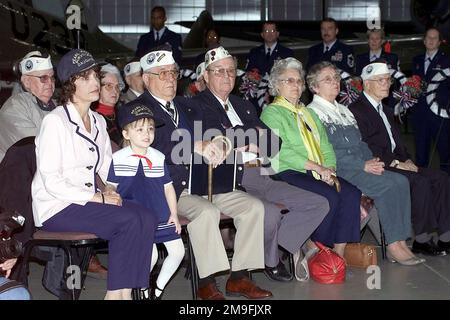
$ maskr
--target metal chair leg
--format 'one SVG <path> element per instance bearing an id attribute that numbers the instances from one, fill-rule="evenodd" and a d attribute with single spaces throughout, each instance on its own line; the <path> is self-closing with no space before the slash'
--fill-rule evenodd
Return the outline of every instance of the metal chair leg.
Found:
<path id="1" fill-rule="evenodd" d="M 386 259 L 386 244 L 385 235 L 381 225 L 381 222 L 380 224 L 380 228 L 381 242 L 381 246 L 382 258 L 383 260 Z"/>

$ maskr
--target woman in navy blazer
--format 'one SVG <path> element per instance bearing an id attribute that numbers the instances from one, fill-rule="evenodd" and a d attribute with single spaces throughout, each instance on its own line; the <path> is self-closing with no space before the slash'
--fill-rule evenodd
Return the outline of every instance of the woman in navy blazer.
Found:
<path id="1" fill-rule="evenodd" d="M 86 232 L 95 234 L 102 239 L 109 240 L 108 277 L 106 299 L 131 299 L 131 288 L 147 287 L 149 283 L 150 264 L 154 234 L 157 222 L 155 216 L 149 210 L 131 202 L 123 201 L 113 187 L 107 185 L 104 192 L 98 191 L 95 179 L 97 173 L 105 182 L 112 156 L 110 140 L 106 128 L 106 123 L 102 116 L 90 110 L 90 105 L 99 98 L 100 83 L 98 75 L 99 69 L 91 54 L 83 50 L 75 49 L 63 56 L 59 64 L 57 72 L 62 85 L 62 95 L 63 105 L 58 107 L 44 118 L 40 132 L 36 139 L 36 151 L 37 169 L 32 185 L 33 210 L 35 225 L 47 231 L 64 232 Z"/>

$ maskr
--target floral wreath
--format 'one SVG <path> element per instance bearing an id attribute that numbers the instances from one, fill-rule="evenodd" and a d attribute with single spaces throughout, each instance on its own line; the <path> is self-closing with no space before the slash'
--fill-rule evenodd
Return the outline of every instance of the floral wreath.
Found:
<path id="1" fill-rule="evenodd" d="M 348 106 L 352 103 L 358 99 L 362 91 L 362 85 L 361 81 L 359 77 L 353 77 L 348 73 L 340 69 L 338 69 L 341 79 L 343 83 L 342 89 L 339 93 L 338 97 L 338 102 L 343 105 Z"/>
<path id="2" fill-rule="evenodd" d="M 450 118 L 450 111 L 447 106 L 447 108 L 442 108 L 436 100 L 436 96 L 437 90 L 440 84 L 445 80 L 450 78 L 450 68 L 446 68 L 437 72 L 430 82 L 427 87 L 426 96 L 426 101 L 432 112 L 441 117 L 446 118 Z"/>

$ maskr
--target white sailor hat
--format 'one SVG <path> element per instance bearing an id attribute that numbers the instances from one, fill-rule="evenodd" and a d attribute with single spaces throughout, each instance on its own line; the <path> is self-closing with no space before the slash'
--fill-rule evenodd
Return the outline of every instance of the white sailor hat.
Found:
<path id="1" fill-rule="evenodd" d="M 142 68 L 143 72 L 145 72 L 151 68 L 168 65 L 175 64 L 175 61 L 172 55 L 172 51 L 160 50 L 158 51 L 153 51 L 143 56 L 140 60 L 140 64 Z"/>
<path id="2" fill-rule="evenodd" d="M 367 80 L 373 77 L 374 76 L 385 74 L 390 74 L 390 72 L 388 68 L 386 63 L 376 62 L 370 64 L 363 68 L 361 75 L 362 80 Z"/>
<path id="3" fill-rule="evenodd" d="M 119 87 L 121 91 L 122 90 L 125 88 L 125 84 L 120 73 L 119 69 L 115 66 L 113 65 L 108 63 L 108 64 L 102 66 L 100 71 L 106 73 L 110 73 L 116 75 L 119 83 Z"/>
<path id="4" fill-rule="evenodd" d="M 197 81 L 202 75 L 203 77 L 203 75 L 205 71 L 205 62 L 203 62 L 199 64 L 196 69 L 196 73 Z"/>
<path id="5" fill-rule="evenodd" d="M 19 65 L 20 71 L 23 75 L 36 71 L 48 70 L 53 69 L 53 67 L 50 56 L 43 56 L 41 52 L 37 51 L 32 51 L 26 55 L 21 61 Z"/>
<path id="6" fill-rule="evenodd" d="M 205 55 L 205 69 L 207 69 L 209 65 L 217 61 L 230 57 L 232 57 L 227 50 L 221 46 L 216 48 L 215 48 L 208 51 Z"/>
<path id="7" fill-rule="evenodd" d="M 124 70 L 125 77 L 126 76 L 136 73 L 141 72 L 141 66 L 140 62 L 136 61 L 132 62 L 131 62 L 125 65 Z"/>

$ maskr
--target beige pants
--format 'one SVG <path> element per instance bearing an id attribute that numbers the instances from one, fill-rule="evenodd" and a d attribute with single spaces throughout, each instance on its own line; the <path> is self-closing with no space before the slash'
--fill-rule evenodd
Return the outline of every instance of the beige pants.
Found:
<path id="1" fill-rule="evenodd" d="M 230 268 L 226 252 L 218 225 L 221 212 L 233 218 L 235 226 L 237 230 L 234 245 L 234 252 L 231 269 L 233 271 L 264 268 L 264 206 L 260 200 L 242 191 L 235 191 L 223 194 L 214 195 L 212 204 L 204 197 L 189 194 L 184 190 L 178 202 L 178 213 L 191 221 L 187 226 L 200 278 L 204 278 L 208 276 Z"/>

